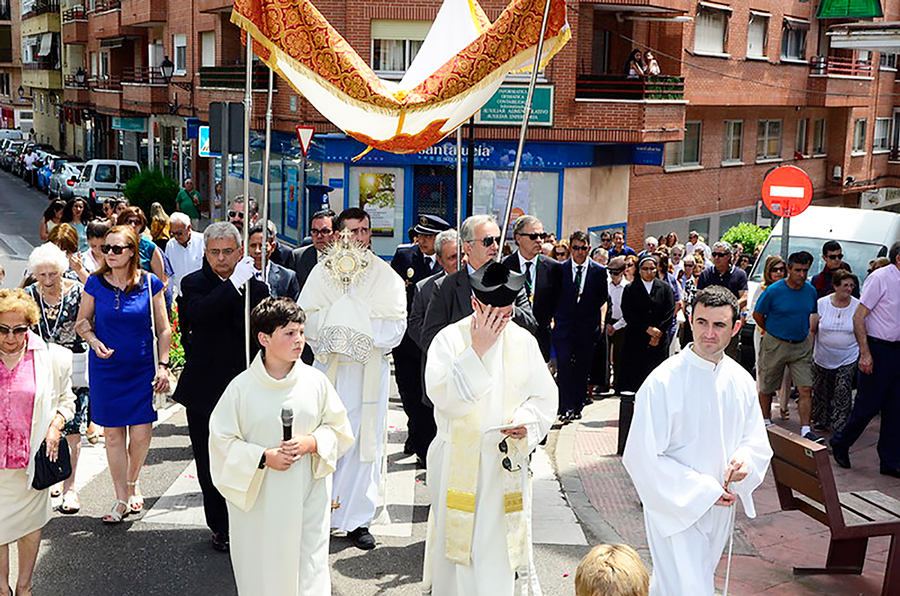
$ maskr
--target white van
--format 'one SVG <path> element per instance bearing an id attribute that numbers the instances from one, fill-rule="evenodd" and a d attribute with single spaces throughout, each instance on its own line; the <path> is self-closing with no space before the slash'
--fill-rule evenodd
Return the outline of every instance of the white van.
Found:
<path id="1" fill-rule="evenodd" d="M 78 182 L 74 188 L 74 196 L 88 200 L 95 211 L 107 198 L 119 196 L 123 193 L 126 183 L 141 171 L 140 166 L 137 162 L 120 160 L 95 159 L 89 161 L 85 164 Z"/>
<path id="2" fill-rule="evenodd" d="M 25 135 L 21 130 L 13 129 L 0 129 L 0 141 L 5 139 L 18 140 L 23 140 Z"/>

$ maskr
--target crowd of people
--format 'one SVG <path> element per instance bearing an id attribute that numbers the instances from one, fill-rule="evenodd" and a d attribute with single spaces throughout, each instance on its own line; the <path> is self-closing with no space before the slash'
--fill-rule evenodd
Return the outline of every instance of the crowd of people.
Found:
<path id="1" fill-rule="evenodd" d="M 391 364 L 408 421 L 405 451 L 427 470 L 431 509 L 423 580 L 433 595 L 510 593 L 516 580 L 537 584 L 530 530 L 529 456 L 554 425 L 580 420 L 584 406 L 608 394 L 636 393 L 635 417 L 623 460 L 643 501 L 655 572 L 652 583 L 661 594 L 706 593 L 730 528 L 731 508 L 738 498 L 752 517 L 752 492 L 762 481 L 771 453 L 764 433 L 776 395 L 780 419 L 789 419 L 793 392 L 804 437 L 821 443 L 829 433 L 836 463 L 849 468 L 849 449 L 876 413 L 889 422 L 896 414 L 897 309 L 900 292 L 900 242 L 871 271 L 861 291 L 835 240 L 823 245 L 824 269 L 807 281 L 814 256 L 806 252 L 767 257 L 759 290 L 748 296 L 748 270 L 755 256 L 723 240 L 710 245 L 694 230 L 682 245 L 674 231 L 630 248 L 621 230 L 602 231 L 597 247 L 583 230 L 558 240 L 535 215 L 514 221 L 510 246 L 491 215 L 469 216 L 456 231 L 439 216 L 423 214 L 388 264 L 371 252 L 370 216 L 360 208 L 316 211 L 309 220 L 310 241 L 295 250 L 279 242 L 275 224 L 260 220 L 257 202 L 238 198 L 228 206 L 225 219 L 198 231 L 200 199 L 188 180 L 170 216 L 156 203 L 148 212 L 111 198 L 95 218 L 85 200 L 52 201 L 40 222 L 41 245 L 30 256 L 24 289 L 0 291 L 0 400 L 11 413 L 0 457 L 0 563 L 8 560 L 8 543 L 19 543 L 18 594 L 28 595 L 42 528 L 50 518 L 50 492 L 30 489 L 36 450 L 54 457 L 61 441 L 71 454 L 72 474 L 57 487 L 60 513 L 76 514 L 82 506 L 74 486 L 82 438 L 95 443 L 102 432 L 114 491 L 103 523 L 116 524 L 144 510 L 140 478 L 161 396 L 172 392 L 170 320 L 176 308 L 186 360 L 172 398 L 184 405 L 212 549 L 230 553 L 240 594 L 330 594 L 327 554 L 330 532 L 344 533 L 351 545 L 366 551 L 378 546 L 369 529 L 378 512 Z M 579 594 L 600 595 L 621 580 L 643 595 L 651 581 L 634 552 L 620 544 L 591 550 L 575 577 Z M 755 323 L 756 381 L 736 363 L 740 329 L 750 312 Z M 879 447 L 882 473 L 900 477 L 900 445 L 884 430 Z M 695 496 L 688 506 L 672 497 L 673 486 Z M 708 403 L 700 417 L 686 394 Z M 658 454 L 671 452 L 672 464 L 658 463 Z M 247 301 L 252 309 L 249 334 L 244 314 Z M 241 242 L 243 226 L 248 226 L 247 255 Z M 692 527 L 708 533 L 701 546 Z"/>

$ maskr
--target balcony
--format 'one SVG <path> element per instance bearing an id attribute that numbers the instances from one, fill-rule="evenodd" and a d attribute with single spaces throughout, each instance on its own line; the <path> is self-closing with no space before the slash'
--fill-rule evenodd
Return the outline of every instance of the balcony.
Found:
<path id="1" fill-rule="evenodd" d="M 204 13 L 208 13 L 231 12 L 233 5 L 233 0 L 199 0 L 198 7 L 199 5 L 199 12 Z"/>
<path id="2" fill-rule="evenodd" d="M 628 78 L 623 75 L 579 75 L 576 80 L 576 100 L 642 101 L 684 101 L 684 77 L 662 76 L 643 78 Z"/>
<path id="3" fill-rule="evenodd" d="M 122 34 L 121 27 L 121 5 L 119 0 L 101 0 L 95 3 L 95 7 L 93 11 L 89 13 L 89 33 L 92 38 L 100 39 L 120 36 Z"/>
<path id="4" fill-rule="evenodd" d="M 167 0 L 122 0 L 121 5 L 121 26 L 149 27 L 164 24 L 166 21 L 167 7 Z"/>
<path id="5" fill-rule="evenodd" d="M 866 106 L 872 101 L 871 94 L 875 68 L 871 61 L 837 56 L 815 56 L 810 62 L 808 105 L 823 107 L 843 107 Z"/>
<path id="6" fill-rule="evenodd" d="M 62 76 L 58 67 L 53 61 L 41 60 L 36 62 L 22 63 L 22 85 L 27 87 L 52 90 L 62 88 Z"/>
<path id="7" fill-rule="evenodd" d="M 168 105 L 168 85 L 159 68 L 141 69 L 132 69 L 123 70 L 122 81 L 122 102 L 129 110 L 148 113 L 154 113 Z"/>
<path id="8" fill-rule="evenodd" d="M 45 33 L 58 33 L 61 31 L 60 22 L 60 12 L 44 12 L 37 14 L 32 12 L 30 17 L 21 21 L 20 26 L 20 33 L 22 38 Z"/>
<path id="9" fill-rule="evenodd" d="M 22 21 L 44 14 L 59 14 L 60 10 L 59 0 L 37 0 L 28 12 L 23 13 L 22 17 Z"/>
<path id="10" fill-rule="evenodd" d="M 632 11 L 637 12 L 656 12 L 661 11 L 684 12 L 688 12 L 695 3 L 687 0 L 580 0 L 580 6 L 593 5 L 601 9 L 605 8 L 622 12 Z"/>
<path id="11" fill-rule="evenodd" d="M 243 90 L 245 86 L 245 68 L 242 64 L 233 66 L 209 67 L 200 67 L 200 88 L 216 89 Z M 267 90 L 268 78 L 268 70 L 263 66 L 255 66 L 252 75 L 252 90 Z"/>
<path id="12" fill-rule="evenodd" d="M 98 111 L 115 114 L 116 116 L 122 109 L 122 105 L 123 95 L 121 81 L 119 77 L 108 76 L 91 80 L 91 102 Z"/>
<path id="13" fill-rule="evenodd" d="M 86 106 L 90 104 L 91 99 L 90 90 L 86 84 L 80 85 L 76 82 L 74 75 L 66 75 L 64 82 L 64 93 L 63 91 L 64 102 L 68 104 L 82 105 Z"/>
<path id="14" fill-rule="evenodd" d="M 89 37 L 89 27 L 85 10 L 83 6 L 78 6 L 70 8 L 63 12 L 62 21 L 62 32 L 64 44 L 84 44 L 88 43 Z"/>

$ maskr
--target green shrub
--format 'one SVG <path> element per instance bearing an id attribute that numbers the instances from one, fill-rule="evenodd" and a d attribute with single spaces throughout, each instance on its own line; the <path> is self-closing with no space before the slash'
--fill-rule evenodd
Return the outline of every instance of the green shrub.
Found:
<path id="1" fill-rule="evenodd" d="M 175 200 L 180 188 L 176 181 L 167 177 L 159 170 L 145 170 L 128 181 L 125 187 L 124 193 L 131 205 L 141 208 L 149 221 L 150 217 L 150 207 L 153 202 L 159 202 L 165 211 L 170 214 L 175 211 Z"/>
<path id="2" fill-rule="evenodd" d="M 754 224 L 743 222 L 725 231 L 721 238 L 724 241 L 732 244 L 740 242 L 743 246 L 745 254 L 753 254 L 757 246 L 763 243 L 767 240 L 771 230 L 770 228 L 763 228 Z"/>

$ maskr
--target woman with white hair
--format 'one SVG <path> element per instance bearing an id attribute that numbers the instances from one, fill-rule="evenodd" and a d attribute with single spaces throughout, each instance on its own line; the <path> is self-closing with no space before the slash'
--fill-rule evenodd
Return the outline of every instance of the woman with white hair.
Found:
<path id="1" fill-rule="evenodd" d="M 64 495 L 59 511 L 65 514 L 74 514 L 80 510 L 80 504 L 74 484 L 81 447 L 81 435 L 86 432 L 88 421 L 88 385 L 86 377 L 87 343 L 75 332 L 75 325 L 82 298 L 83 286 L 80 282 L 62 277 L 69 268 L 69 260 L 64 252 L 53 243 L 46 243 L 34 249 L 29 258 L 28 267 L 36 281 L 24 289 L 38 305 L 39 319 L 30 329 L 46 342 L 62 346 L 73 352 L 72 387 L 76 397 L 74 418 L 65 425 L 63 432 L 69 447 L 73 472 L 60 489 L 57 485 L 51 489 L 51 496 Z"/>

